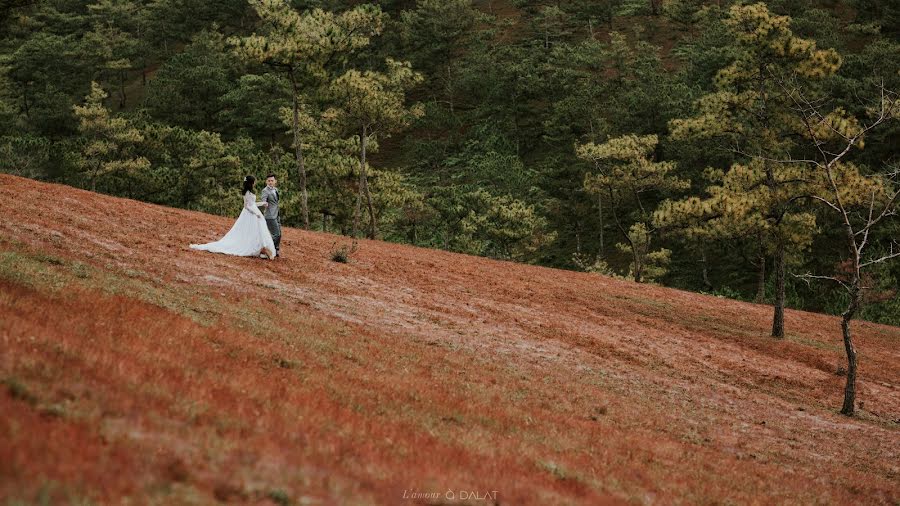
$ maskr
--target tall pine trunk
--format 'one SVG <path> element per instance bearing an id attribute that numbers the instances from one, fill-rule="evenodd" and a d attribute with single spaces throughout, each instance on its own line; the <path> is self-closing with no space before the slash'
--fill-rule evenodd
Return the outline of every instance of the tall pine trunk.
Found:
<path id="1" fill-rule="evenodd" d="M 599 240 L 600 244 L 599 253 L 600 258 L 605 258 L 604 231 L 603 207 L 602 198 L 602 194 L 598 193 L 598 206 L 599 228 Z"/>
<path id="2" fill-rule="evenodd" d="M 120 70 L 120 99 L 119 104 L 120 110 L 124 109 L 126 105 L 126 97 L 125 84 L 126 74 L 125 70 Z"/>
<path id="3" fill-rule="evenodd" d="M 779 239 L 776 249 L 774 260 L 775 290 L 774 315 L 772 329 L 772 337 L 779 338 L 784 338 L 784 317 L 785 295 L 785 244 Z"/>
<path id="4" fill-rule="evenodd" d="M 366 158 L 367 136 L 368 132 L 366 127 L 364 124 L 362 131 L 361 149 L 362 177 L 363 191 L 364 189 L 370 220 L 370 227 L 368 237 L 373 240 L 377 235 L 377 221 L 374 209 L 371 193 L 368 185 L 366 169 Z"/>
<path id="5" fill-rule="evenodd" d="M 366 143 L 365 126 L 363 126 L 360 142 L 360 164 L 357 196 L 353 219 L 352 236 L 355 242 L 359 229 L 359 224 L 362 211 L 362 200 L 367 188 L 366 165 Z"/>
<path id="6" fill-rule="evenodd" d="M 640 283 L 642 282 L 642 273 L 643 267 L 640 254 L 638 250 L 636 245 L 632 241 L 632 246 L 634 267 L 634 271 L 633 273 L 635 282 Z"/>
<path id="7" fill-rule="evenodd" d="M 775 280 L 775 295 L 772 331 L 771 336 L 777 338 L 784 338 L 785 273 L 785 240 L 778 235 L 777 228 L 781 219 L 780 217 L 774 224 L 776 247 L 773 265 Z M 768 131 L 770 120 L 765 77 L 766 71 L 766 63 L 760 63 L 758 71 L 758 91 L 761 102 L 761 118 L 764 129 Z M 777 193 L 780 185 L 774 175 L 769 159 L 763 156 L 763 161 L 766 179 L 765 184 L 777 202 Z M 775 208 L 771 209 L 773 216 L 783 216 L 781 206 L 776 203 Z M 763 146 L 757 146 L 757 149 L 763 149 Z"/>
<path id="8" fill-rule="evenodd" d="M 713 286 L 709 278 L 708 260 L 705 248 L 701 248 L 702 277 L 702 281 L 706 290 L 710 290 Z"/>
<path id="9" fill-rule="evenodd" d="M 28 98 L 28 86 L 26 82 L 23 86 L 23 103 L 25 116 L 30 119 L 30 110 Z"/>
<path id="10" fill-rule="evenodd" d="M 763 303 L 765 299 L 766 269 L 766 255 L 765 246 L 762 238 L 762 234 L 759 235 L 759 255 L 758 260 L 759 262 L 757 280 L 757 291 L 755 299 L 755 303 Z"/>
<path id="11" fill-rule="evenodd" d="M 304 229 L 309 229 L 308 199 L 307 182 L 306 172 L 299 131 L 299 117 L 298 88 L 293 70 L 289 70 L 292 87 L 293 127 L 293 136 L 295 152 L 295 157 L 297 164 L 301 193 L 301 211 Z"/>

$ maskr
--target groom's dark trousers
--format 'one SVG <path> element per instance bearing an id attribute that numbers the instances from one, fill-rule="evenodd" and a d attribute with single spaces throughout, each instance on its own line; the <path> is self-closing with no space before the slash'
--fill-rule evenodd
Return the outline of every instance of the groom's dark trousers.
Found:
<path id="1" fill-rule="evenodd" d="M 272 236 L 276 250 L 276 252 L 280 251 L 281 227 L 280 222 L 280 218 L 276 217 L 277 218 L 266 218 L 266 223 L 269 231 Z"/>

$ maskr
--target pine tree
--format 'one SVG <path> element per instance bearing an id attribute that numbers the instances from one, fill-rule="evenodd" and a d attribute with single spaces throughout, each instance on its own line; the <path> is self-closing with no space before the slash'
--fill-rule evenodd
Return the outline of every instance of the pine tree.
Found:
<path id="1" fill-rule="evenodd" d="M 797 177 L 798 166 L 779 164 L 770 161 L 795 148 L 796 123 L 791 116 L 791 105 L 787 96 L 775 83 L 782 75 L 790 75 L 813 86 L 824 78 L 833 75 L 842 63 L 837 51 L 817 49 L 815 41 L 796 37 L 790 29 L 791 18 L 772 14 L 763 3 L 731 6 L 725 22 L 734 39 L 735 61 L 715 74 L 715 91 L 700 98 L 697 103 L 698 114 L 692 118 L 671 121 L 672 136 L 677 139 L 692 140 L 718 139 L 739 155 L 755 161 L 732 166 L 738 172 L 723 183 L 722 190 L 709 188 L 707 194 L 718 192 L 718 201 L 693 198 L 666 209 L 681 212 L 688 216 L 720 215 L 727 212 L 713 205 L 728 205 L 735 199 L 741 203 L 726 211 L 745 215 L 731 221 L 730 236 L 747 236 L 762 230 L 774 257 L 775 297 L 772 336 L 780 338 L 784 336 L 785 275 L 787 255 L 800 249 L 810 238 L 799 230 L 810 225 L 808 213 L 792 214 L 795 197 L 802 195 L 805 177 Z M 747 203 L 747 195 L 758 197 Z M 663 216 L 664 221 L 677 218 Z"/>
<path id="2" fill-rule="evenodd" d="M 584 186 L 589 193 L 604 195 L 611 208 L 613 220 L 625 241 L 618 248 L 632 255 L 631 276 L 637 283 L 645 279 L 645 268 L 655 262 L 657 269 L 668 260 L 669 253 L 664 250 L 650 252 L 650 243 L 654 231 L 650 226 L 651 211 L 646 208 L 641 194 L 684 190 L 689 187 L 689 182 L 678 178 L 673 173 L 676 164 L 669 161 L 655 162 L 651 160 L 659 139 L 654 135 L 645 136 L 627 135 L 612 139 L 602 144 L 588 143 L 576 147 L 577 157 L 593 162 L 598 172 L 586 175 Z M 630 226 L 624 221 L 629 214 L 635 214 L 636 218 Z M 662 272 L 653 273 L 658 277 Z"/>
<path id="3" fill-rule="evenodd" d="M 92 191 L 96 191 L 98 181 L 103 176 L 132 174 L 150 168 L 150 162 L 145 157 L 136 155 L 136 147 L 142 143 L 144 139 L 140 131 L 129 123 L 125 118 L 111 116 L 108 109 L 104 108 L 103 101 L 108 95 L 97 83 L 93 81 L 90 93 L 86 96 L 85 105 L 74 105 L 74 113 L 79 121 L 79 132 L 86 138 L 78 164 L 89 180 Z"/>
<path id="4" fill-rule="evenodd" d="M 366 199 L 370 222 L 368 236 L 374 239 L 377 235 L 377 221 L 367 177 L 367 148 L 371 138 L 388 137 L 392 133 L 405 127 L 414 119 L 425 114 L 419 103 L 408 108 L 405 104 L 406 91 L 422 81 L 421 75 L 413 71 L 409 63 L 397 61 L 389 58 L 386 62 L 387 72 L 349 70 L 334 81 L 331 86 L 331 96 L 341 105 L 330 112 L 348 128 L 358 132 L 359 162 L 359 183 L 353 227 L 353 238 L 357 235 L 362 199 Z"/>
<path id="5" fill-rule="evenodd" d="M 265 33 L 230 39 L 238 54 L 249 60 L 267 64 L 286 74 L 291 85 L 293 118 L 293 144 L 301 193 L 301 210 L 304 228 L 309 228 L 307 175 L 299 122 L 300 112 L 308 95 L 329 81 L 331 67 L 347 60 L 350 54 L 368 45 L 371 37 L 382 32 L 383 16 L 378 6 L 365 4 L 340 14 L 317 9 L 302 13 L 295 11 L 286 0 L 250 0 L 250 4 L 262 21 Z"/>

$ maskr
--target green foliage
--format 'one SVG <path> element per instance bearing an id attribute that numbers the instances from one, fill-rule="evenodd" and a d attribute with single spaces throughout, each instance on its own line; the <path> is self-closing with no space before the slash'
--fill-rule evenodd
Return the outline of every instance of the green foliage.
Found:
<path id="1" fill-rule="evenodd" d="M 0 158 L 3 162 L 5 171 L 19 176 L 39 179 L 48 176 L 48 166 L 52 158 L 53 144 L 48 138 L 26 134 L 24 135 L 0 137 Z"/>
<path id="2" fill-rule="evenodd" d="M 218 125 L 217 116 L 223 109 L 224 97 L 233 90 L 236 76 L 234 61 L 225 51 L 225 44 L 221 35 L 213 32 L 201 32 L 185 49 L 165 62 L 158 70 L 148 85 L 144 101 L 144 105 L 151 117 L 161 122 L 199 130 Z M 232 102 L 239 97 L 231 97 Z"/>
<path id="3" fill-rule="evenodd" d="M 619 250 L 632 255 L 629 277 L 639 282 L 657 279 L 666 273 L 665 267 L 668 263 L 671 252 L 665 249 L 651 252 L 650 245 L 653 232 L 646 224 L 649 214 L 641 200 L 641 194 L 672 192 L 688 189 L 690 183 L 674 175 L 675 164 L 671 162 L 655 162 L 650 159 L 659 142 L 655 135 L 644 136 L 626 135 L 598 145 L 591 142 L 577 147 L 578 158 L 593 161 L 599 173 L 586 175 L 584 186 L 586 190 L 606 199 L 610 204 L 615 222 L 626 242 L 617 244 Z M 627 230 L 620 215 L 627 212 L 637 217 Z"/>
<path id="4" fill-rule="evenodd" d="M 327 77 L 329 65 L 337 65 L 346 61 L 352 52 L 368 45 L 372 37 L 380 33 L 383 26 L 383 15 L 377 6 L 366 4 L 340 14 L 319 9 L 300 13 L 284 0 L 251 0 L 250 4 L 263 22 L 264 33 L 229 39 L 238 54 L 246 59 L 289 69 L 290 73 L 299 72 L 299 77 L 307 79 L 322 79 Z"/>
<path id="5" fill-rule="evenodd" d="M 461 195 L 455 208 L 457 232 L 453 241 L 454 249 L 466 253 L 522 261 L 527 260 L 537 250 L 546 246 L 554 240 L 555 234 L 547 229 L 547 223 L 536 211 L 534 207 L 505 195 L 495 196 L 484 190 L 477 190 L 473 192 Z"/>
<path id="6" fill-rule="evenodd" d="M 804 157 L 803 126 L 796 120 L 796 96 L 787 90 L 792 86 L 802 86 L 815 101 L 824 95 L 828 79 L 838 71 L 843 60 L 834 49 L 820 49 L 813 40 L 794 35 L 791 17 L 774 14 L 765 3 L 731 5 L 722 21 L 731 38 L 729 51 L 732 61 L 715 73 L 711 90 L 697 100 L 695 116 L 669 122 L 674 140 L 703 143 L 710 148 L 727 146 L 734 156 L 727 171 L 708 169 L 706 174 L 708 183 L 700 195 L 695 194 L 677 202 L 663 202 L 654 215 L 653 222 L 658 226 L 672 230 L 698 245 L 709 239 L 756 237 L 761 240 L 762 262 L 770 254 L 774 256 L 775 280 L 783 280 L 788 263 L 803 263 L 802 252 L 810 246 L 817 229 L 815 213 L 802 207 L 823 183 L 804 163 L 782 163 L 777 160 Z M 836 132 L 847 133 L 856 128 L 850 119 L 836 110 L 835 116 L 820 124 L 822 130 L 834 125 Z M 785 296 L 786 288 L 783 281 L 776 284 L 776 316 Z"/>
<path id="7" fill-rule="evenodd" d="M 650 252 L 651 232 L 644 223 L 636 223 L 630 227 L 626 235 L 628 242 L 615 244 L 617 248 L 624 253 L 633 255 L 634 259 L 626 278 L 637 281 L 650 282 L 658 280 L 667 273 L 667 267 L 671 259 L 671 251 L 665 248 Z"/>
<path id="8" fill-rule="evenodd" d="M 669 283 L 683 288 L 724 291 L 752 300 L 762 253 L 769 274 L 772 257 L 783 247 L 789 272 L 828 272 L 842 247 L 839 226 L 802 195 L 825 184 L 821 174 L 802 166 L 762 160 L 813 157 L 812 134 L 831 150 L 869 118 L 869 105 L 859 100 L 880 83 L 900 90 L 897 1 L 853 0 L 848 7 L 831 0 L 724 1 L 662 0 L 472 2 L 468 0 L 399 2 L 196 0 L 93 0 L 89 2 L 18 2 L 11 11 L 0 9 L 0 171 L 48 179 L 169 205 L 234 216 L 241 209 L 237 188 L 244 175 L 278 174 L 285 226 L 325 226 L 330 232 L 351 234 L 355 216 L 370 212 L 370 226 L 381 238 L 515 260 Z M 885 184 L 872 176 L 895 161 L 900 125 L 896 122 L 869 134 L 835 169 L 846 203 L 859 207 L 863 196 L 883 197 Z M 788 276 L 788 303 L 822 311 L 835 307 L 836 293 L 794 283 Z M 806 133 L 783 86 L 800 89 L 827 110 Z M 864 316 L 888 321 L 894 298 L 873 303 Z M 896 236 L 896 229 L 876 231 L 870 241 L 880 244 Z M 899 279 L 895 266 L 882 279 Z"/>
<path id="9" fill-rule="evenodd" d="M 670 0 L 663 3 L 663 13 L 668 17 L 676 21 L 687 24 L 694 21 L 703 4 L 702 0 Z"/>
<path id="10" fill-rule="evenodd" d="M 76 40 L 74 35 L 60 36 L 52 33 L 38 32 L 29 37 L 4 59 L 9 65 L 4 69 L 6 78 L 10 81 L 9 93 L 14 94 L 15 100 L 28 128 L 36 133 L 54 135 L 69 134 L 74 131 L 75 125 L 71 114 L 71 108 L 83 94 L 90 70 L 77 64 Z"/>
<path id="11" fill-rule="evenodd" d="M 101 103 L 107 95 L 95 81 L 83 106 L 74 105 L 74 112 L 79 121 L 79 131 L 86 141 L 81 150 L 81 156 L 77 163 L 82 175 L 95 190 L 100 182 L 102 187 L 110 184 L 111 180 L 132 179 L 151 166 L 148 159 L 136 153 L 137 147 L 144 142 L 144 135 L 125 118 L 111 117 L 110 113 Z"/>
<path id="12" fill-rule="evenodd" d="M 407 127 L 412 120 L 423 115 L 424 111 L 419 104 L 410 108 L 404 107 L 405 92 L 423 80 L 421 75 L 413 71 L 410 64 L 388 58 L 386 62 L 387 72 L 349 70 L 333 81 L 330 90 L 331 95 L 340 106 L 329 110 L 329 116 L 344 124 L 348 130 L 358 131 L 364 128 L 371 133 L 382 132 L 388 135 L 391 131 Z"/>
<path id="13" fill-rule="evenodd" d="M 240 77 L 235 85 L 220 97 L 218 117 L 222 120 L 226 129 L 237 134 L 271 142 L 280 137 L 284 129 L 282 111 L 290 107 L 291 101 L 290 86 L 286 79 L 272 73 L 247 74 Z"/>

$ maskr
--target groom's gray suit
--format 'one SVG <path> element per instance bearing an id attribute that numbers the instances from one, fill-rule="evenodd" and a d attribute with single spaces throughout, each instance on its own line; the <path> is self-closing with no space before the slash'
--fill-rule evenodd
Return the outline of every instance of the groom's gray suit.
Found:
<path id="1" fill-rule="evenodd" d="M 265 186 L 261 193 L 262 201 L 269 205 L 265 208 L 264 215 L 268 228 L 273 238 L 277 254 L 280 254 L 280 248 L 281 230 L 279 214 L 279 190 Z"/>

